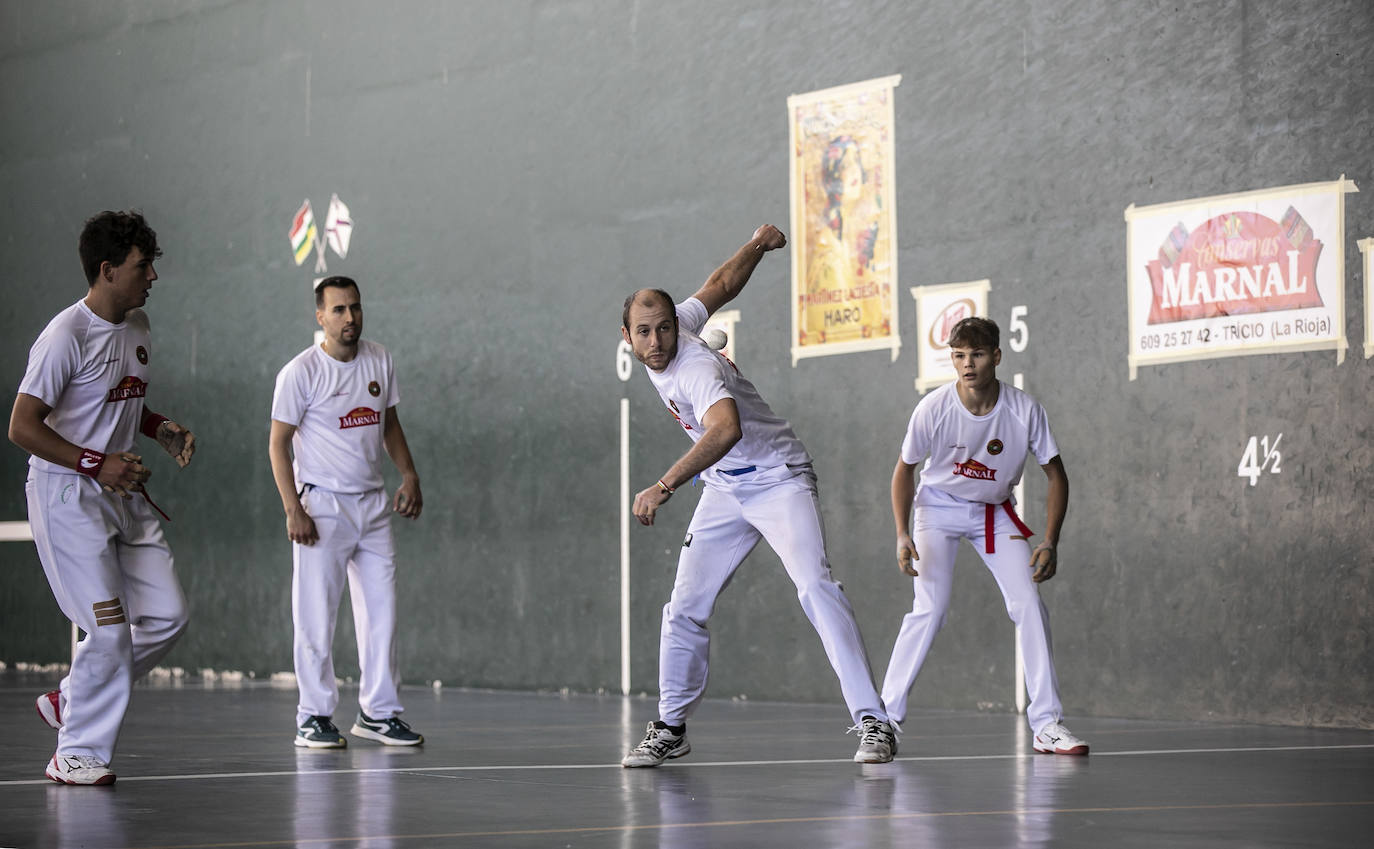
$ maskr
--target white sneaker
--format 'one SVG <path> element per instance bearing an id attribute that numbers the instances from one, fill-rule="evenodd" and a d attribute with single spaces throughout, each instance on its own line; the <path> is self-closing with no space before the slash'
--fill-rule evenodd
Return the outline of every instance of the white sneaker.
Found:
<path id="1" fill-rule="evenodd" d="M 674 734 L 662 721 L 652 721 L 648 724 L 644 740 L 622 759 L 622 766 L 628 768 L 657 766 L 665 760 L 681 757 L 689 753 L 691 748 L 685 734 Z"/>
<path id="2" fill-rule="evenodd" d="M 888 763 L 894 759 L 898 747 L 897 738 L 893 725 L 871 716 L 863 716 L 860 723 L 849 730 L 859 732 L 860 743 L 853 760 L 858 763 Z"/>
<path id="3" fill-rule="evenodd" d="M 1066 755 L 1089 755 L 1089 745 L 1074 735 L 1058 721 L 1052 721 L 1042 728 L 1034 737 L 1033 746 L 1036 752 Z"/>
<path id="4" fill-rule="evenodd" d="M 54 781 L 70 785 L 109 785 L 115 782 L 116 776 L 107 764 L 92 756 L 86 755 L 63 755 L 59 753 L 53 756 L 44 773 Z"/>
<path id="5" fill-rule="evenodd" d="M 53 729 L 60 729 L 63 724 L 60 709 L 60 691 L 50 691 L 39 696 L 36 703 L 37 710 L 43 721 Z"/>

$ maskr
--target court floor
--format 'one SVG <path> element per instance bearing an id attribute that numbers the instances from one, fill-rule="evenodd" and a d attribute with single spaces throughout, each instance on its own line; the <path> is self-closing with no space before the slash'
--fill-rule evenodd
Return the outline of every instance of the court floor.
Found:
<path id="1" fill-rule="evenodd" d="M 841 706 L 708 700 L 689 726 L 692 754 L 654 769 L 622 770 L 617 761 L 654 715 L 654 699 L 411 688 L 404 691 L 408 719 L 428 740 L 420 749 L 395 749 L 355 739 L 342 751 L 309 751 L 292 746 L 295 691 L 258 681 L 230 687 L 199 681 L 139 685 L 121 738 L 112 787 L 65 787 L 42 777 L 56 735 L 38 719 L 32 703 L 52 682 L 12 672 L 0 674 L 0 846 L 11 847 L 617 847 L 1360 847 L 1374 844 L 1374 732 L 1219 724 L 1070 718 L 1068 725 L 1094 747 L 1087 759 L 1032 754 L 1021 719 L 1005 714 L 922 712 L 908 718 L 896 763 L 865 766 L 850 761 L 856 744 Z"/>

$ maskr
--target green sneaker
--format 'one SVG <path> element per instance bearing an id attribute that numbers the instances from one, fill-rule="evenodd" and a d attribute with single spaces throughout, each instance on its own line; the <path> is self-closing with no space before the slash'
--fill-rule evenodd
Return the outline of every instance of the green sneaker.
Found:
<path id="1" fill-rule="evenodd" d="M 316 748 L 343 748 L 347 747 L 347 742 L 328 716 L 311 716 L 298 729 L 294 744 L 299 747 Z"/>
<path id="2" fill-rule="evenodd" d="M 355 722 L 349 732 L 355 736 L 375 740 L 385 745 L 394 746 L 414 746 L 423 744 L 424 740 L 423 736 L 413 731 L 406 722 L 395 716 L 383 719 L 373 719 L 360 711 Z"/>

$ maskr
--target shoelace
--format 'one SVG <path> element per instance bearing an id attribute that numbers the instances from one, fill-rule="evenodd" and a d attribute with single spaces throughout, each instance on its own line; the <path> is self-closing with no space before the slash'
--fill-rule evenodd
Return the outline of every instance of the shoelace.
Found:
<path id="1" fill-rule="evenodd" d="M 653 728 L 648 732 L 638 748 L 651 752 L 656 755 L 660 754 L 670 748 L 672 744 L 672 733 L 666 729 Z"/>
<path id="2" fill-rule="evenodd" d="M 392 717 L 382 721 L 382 723 L 388 726 L 391 730 L 396 731 L 408 732 L 411 730 L 407 723 L 398 717 Z"/>
<path id="3" fill-rule="evenodd" d="M 78 764 L 78 768 L 87 769 L 95 769 L 106 768 L 107 765 L 94 756 L 86 755 L 67 755 L 63 758 L 68 762 L 69 769 L 73 760 Z"/>
<path id="4" fill-rule="evenodd" d="M 328 734 L 339 734 L 338 729 L 329 718 L 315 718 L 314 724 L 318 732 Z"/>
<path id="5" fill-rule="evenodd" d="M 850 727 L 846 733 L 859 733 L 861 744 L 873 744 L 881 741 L 884 735 L 881 726 L 881 721 L 875 719 Z M 899 739 L 901 731 L 899 723 L 888 719 L 888 724 L 892 729 L 893 740 Z"/>

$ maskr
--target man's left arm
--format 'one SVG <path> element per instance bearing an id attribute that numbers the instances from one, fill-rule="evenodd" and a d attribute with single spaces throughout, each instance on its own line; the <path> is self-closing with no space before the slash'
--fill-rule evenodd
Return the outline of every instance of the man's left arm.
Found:
<path id="1" fill-rule="evenodd" d="M 145 405 L 140 425 L 140 432 L 154 440 L 170 455 L 181 468 L 185 468 L 189 463 L 195 450 L 195 439 L 194 434 L 176 422 L 149 409 Z"/>
<path id="2" fill-rule="evenodd" d="M 1041 467 L 1048 479 L 1047 512 L 1045 538 L 1033 551 L 1030 565 L 1034 569 L 1032 580 L 1037 583 L 1051 579 L 1057 572 L 1057 545 L 1061 528 L 1067 512 L 1069 493 L 1069 482 L 1061 456 L 1057 455 Z"/>
<path id="3" fill-rule="evenodd" d="M 704 305 L 709 316 L 740 293 L 766 252 L 784 247 L 787 238 L 772 224 L 758 227 L 750 241 L 744 245 L 729 259 L 713 272 L 698 291 L 692 296 Z"/>
<path id="4" fill-rule="evenodd" d="M 395 405 L 385 410 L 383 436 L 385 449 L 402 476 L 402 481 L 393 498 L 393 511 L 405 517 L 414 519 L 419 517 L 423 503 L 419 480 L 402 426 Z"/>

